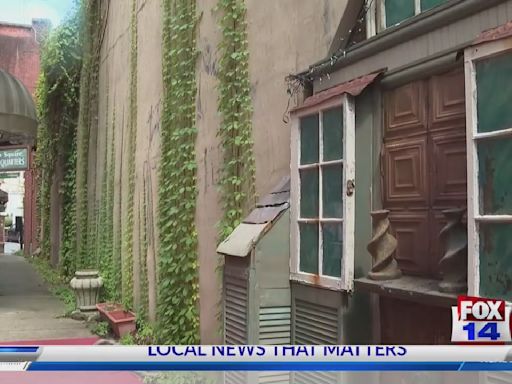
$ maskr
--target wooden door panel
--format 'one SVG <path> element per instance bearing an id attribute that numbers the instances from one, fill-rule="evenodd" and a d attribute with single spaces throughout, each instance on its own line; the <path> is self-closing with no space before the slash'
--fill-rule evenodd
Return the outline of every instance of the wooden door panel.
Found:
<path id="1" fill-rule="evenodd" d="M 396 138 L 402 138 L 413 135 L 425 133 L 427 129 L 427 105 L 425 102 L 426 95 L 424 82 L 420 81 L 403 86 L 388 93 L 385 97 L 385 126 L 384 135 L 386 140 Z"/>
<path id="2" fill-rule="evenodd" d="M 451 328 L 451 308 L 430 306 L 408 301 L 387 297 L 379 297 L 380 304 L 381 344 L 415 345 L 450 344 Z"/>
<path id="3" fill-rule="evenodd" d="M 384 170 L 385 180 L 383 184 L 385 185 L 384 197 L 386 207 L 394 206 L 405 209 L 410 206 L 419 207 L 427 207 L 429 201 L 427 175 L 427 147 L 426 136 L 408 140 L 386 143 L 384 153 Z"/>
<path id="4" fill-rule="evenodd" d="M 464 135 L 441 132 L 431 134 L 430 156 L 432 168 L 431 177 L 431 207 L 458 207 L 466 205 L 467 191 L 466 139 Z"/>
<path id="5" fill-rule="evenodd" d="M 423 211 L 410 212 L 398 211 L 392 211 L 389 217 L 393 234 L 394 234 L 397 240 L 397 248 L 395 256 L 400 268 L 405 272 L 411 274 L 420 274 L 428 270 L 429 266 L 429 238 L 428 234 L 429 224 L 429 213 L 427 209 Z"/>
<path id="6" fill-rule="evenodd" d="M 431 123 L 430 130 L 448 129 L 454 131 L 465 133 L 465 97 L 464 74 L 463 70 L 457 70 L 438 76 L 434 76 L 430 82 L 430 101 L 431 109 L 430 113 L 431 119 Z"/>

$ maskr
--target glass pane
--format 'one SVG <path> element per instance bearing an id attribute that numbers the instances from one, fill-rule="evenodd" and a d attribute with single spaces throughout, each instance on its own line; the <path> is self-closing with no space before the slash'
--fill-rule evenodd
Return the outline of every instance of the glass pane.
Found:
<path id="1" fill-rule="evenodd" d="M 477 104 L 478 122 L 478 132 L 489 132 L 508 128 L 512 128 L 512 110 L 511 106 L 512 94 L 512 62 L 512 54 L 505 54 L 481 61 L 476 63 Z"/>
<path id="2" fill-rule="evenodd" d="M 323 161 L 337 160 L 342 159 L 343 155 L 343 113 L 341 107 L 323 112 Z"/>
<path id="3" fill-rule="evenodd" d="M 421 0 L 421 10 L 424 11 L 428 10 L 444 3 L 447 0 Z"/>
<path id="4" fill-rule="evenodd" d="M 301 137 L 300 139 L 301 143 L 300 164 L 310 164 L 319 162 L 319 126 L 318 115 L 313 115 L 305 117 L 300 120 L 300 125 Z"/>
<path id="5" fill-rule="evenodd" d="M 300 199 L 300 217 L 305 218 L 318 218 L 319 214 L 319 179 L 318 168 L 306 169 L 300 171 L 301 194 Z"/>
<path id="6" fill-rule="evenodd" d="M 389 27 L 399 23 L 415 15 L 415 0 L 385 0 L 386 27 Z"/>
<path id="7" fill-rule="evenodd" d="M 512 180 L 512 167 L 510 166 L 512 153 L 512 139 L 492 139 L 480 140 L 478 146 L 479 170 L 480 204 L 480 213 L 489 215 L 496 214 L 512 214 L 512 190 L 511 186 Z"/>
<path id="8" fill-rule="evenodd" d="M 335 277 L 341 277 L 341 260 L 343 248 L 343 244 L 342 223 L 334 224 L 330 223 L 326 224 L 322 224 L 323 234 L 323 269 L 322 274 Z"/>
<path id="9" fill-rule="evenodd" d="M 512 300 L 512 283 L 511 279 L 512 273 L 512 224 L 486 224 L 480 223 L 480 295 L 484 297 L 503 298 L 501 299 Z"/>
<path id="10" fill-rule="evenodd" d="M 342 189 L 343 172 L 342 165 L 340 164 L 336 165 L 324 166 L 322 169 L 323 175 L 322 185 L 323 183 L 323 218 L 343 218 L 343 187 Z"/>
<path id="11" fill-rule="evenodd" d="M 310 224 L 300 223 L 300 271 L 309 273 L 318 274 L 318 224 Z"/>

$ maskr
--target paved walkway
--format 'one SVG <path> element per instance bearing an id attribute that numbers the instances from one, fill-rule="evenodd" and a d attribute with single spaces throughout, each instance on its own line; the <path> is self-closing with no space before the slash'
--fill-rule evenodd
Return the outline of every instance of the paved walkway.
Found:
<path id="1" fill-rule="evenodd" d="M 44 283 L 33 268 L 23 257 L 10 254 L 0 254 L 0 342 L 24 340 L 53 339 L 76 338 L 93 336 L 84 323 L 67 318 L 62 317 L 65 311 L 65 305 L 50 293 Z"/>

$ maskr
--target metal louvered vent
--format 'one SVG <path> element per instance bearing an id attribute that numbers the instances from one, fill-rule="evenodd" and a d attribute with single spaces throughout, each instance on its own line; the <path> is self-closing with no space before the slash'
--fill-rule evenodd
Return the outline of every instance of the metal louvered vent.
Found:
<path id="1" fill-rule="evenodd" d="M 259 373 L 258 382 L 260 384 L 289 384 L 290 382 L 290 372 L 283 372 L 275 371 L 277 372 L 271 371 L 273 372 L 261 372 Z"/>
<path id="2" fill-rule="evenodd" d="M 247 384 L 248 382 L 248 372 L 240 371 L 226 371 L 224 375 L 224 384 Z"/>
<path id="3" fill-rule="evenodd" d="M 294 309 L 294 333 L 295 337 L 294 344 L 317 345 L 329 345 L 338 344 L 338 312 L 336 308 L 332 308 L 317 304 L 310 303 L 296 298 Z"/>
<path id="4" fill-rule="evenodd" d="M 484 381 L 479 381 L 484 384 L 507 384 L 512 383 L 512 372 L 489 372 L 485 373 L 481 374 L 485 377 Z"/>
<path id="5" fill-rule="evenodd" d="M 291 344 L 291 308 L 287 305 L 282 307 L 264 307 L 260 308 L 259 317 L 259 344 L 276 345 L 287 345 Z"/>
<path id="6" fill-rule="evenodd" d="M 293 376 L 294 376 L 293 384 L 335 384 L 339 382 L 339 378 L 337 373 L 333 372 L 295 372 Z"/>
<path id="7" fill-rule="evenodd" d="M 247 280 L 243 278 L 226 274 L 224 279 L 225 287 L 225 311 L 224 315 L 225 321 L 225 344 L 247 344 L 247 302 L 248 304 Z"/>

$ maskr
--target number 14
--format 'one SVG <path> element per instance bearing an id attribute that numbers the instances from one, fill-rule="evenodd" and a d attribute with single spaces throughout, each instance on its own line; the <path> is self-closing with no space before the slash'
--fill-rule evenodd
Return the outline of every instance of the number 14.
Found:
<path id="1" fill-rule="evenodd" d="M 480 339 L 489 339 L 494 341 L 499 339 L 501 335 L 498 331 L 497 322 L 492 322 L 490 323 L 486 323 L 478 332 L 476 336 Z M 475 323 L 473 322 L 463 326 L 463 330 L 467 331 L 468 335 L 468 340 L 475 340 Z"/>

